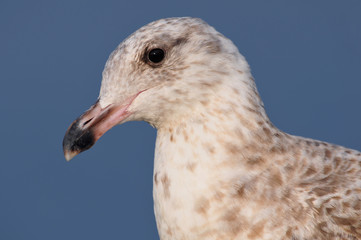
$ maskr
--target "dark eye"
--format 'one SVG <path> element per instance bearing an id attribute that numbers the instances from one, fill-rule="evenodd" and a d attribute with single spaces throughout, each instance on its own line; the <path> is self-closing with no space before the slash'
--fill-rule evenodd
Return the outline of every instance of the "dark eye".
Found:
<path id="1" fill-rule="evenodd" d="M 163 50 L 158 48 L 151 50 L 148 55 L 149 60 L 154 63 L 158 63 L 162 61 L 163 60 L 165 55 Z"/>

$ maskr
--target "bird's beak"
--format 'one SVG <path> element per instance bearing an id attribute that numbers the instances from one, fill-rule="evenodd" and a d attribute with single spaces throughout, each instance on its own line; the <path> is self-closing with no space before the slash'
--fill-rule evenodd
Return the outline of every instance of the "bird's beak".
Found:
<path id="1" fill-rule="evenodd" d="M 102 109 L 98 100 L 93 106 L 71 124 L 66 133 L 63 140 L 63 149 L 66 160 L 68 161 L 78 154 L 92 147 L 99 138 L 106 132 L 114 126 L 121 122 L 125 119 L 130 115 L 127 111 L 127 109 L 130 104 L 115 106 L 110 105 Z"/>

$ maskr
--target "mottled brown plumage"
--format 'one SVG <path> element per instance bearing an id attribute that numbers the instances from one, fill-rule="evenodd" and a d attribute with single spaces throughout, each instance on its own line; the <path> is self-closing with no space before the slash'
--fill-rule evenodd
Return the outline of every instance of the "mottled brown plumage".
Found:
<path id="1" fill-rule="evenodd" d="M 140 29 L 128 38 L 111 54 L 104 70 L 99 102 L 72 125 L 64 140 L 64 149 L 67 159 L 86 149 L 115 124 L 133 120 L 147 121 L 158 130 L 155 153 L 154 174 L 154 205 L 157 225 L 161 240 L 181 240 L 300 239 L 361 239 L 361 152 L 327 143 L 290 135 L 279 130 L 268 119 L 247 63 L 232 42 L 201 20 L 192 18 L 170 18 L 154 22 Z M 148 53 L 153 49 L 162 49 L 166 55 L 160 63 L 150 61 Z"/>

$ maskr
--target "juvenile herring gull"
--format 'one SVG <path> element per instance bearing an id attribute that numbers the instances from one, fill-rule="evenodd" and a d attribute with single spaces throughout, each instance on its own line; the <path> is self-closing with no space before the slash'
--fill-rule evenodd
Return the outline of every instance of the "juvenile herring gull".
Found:
<path id="1" fill-rule="evenodd" d="M 105 66 L 99 98 L 97 102 L 70 126 L 64 138 L 63 145 L 65 157 L 69 160 L 79 153 L 91 147 L 104 133 L 115 125 L 134 120 L 148 122 L 157 129 L 153 185 L 154 209 L 160 240 L 167 240 L 296 239 L 361 239 L 361 152 L 319 141 L 290 135 L 279 130 L 270 121 L 265 111 L 247 62 L 232 42 L 202 20 L 186 17 L 163 19 L 153 22 L 141 28 L 121 43 L 110 56 Z"/>

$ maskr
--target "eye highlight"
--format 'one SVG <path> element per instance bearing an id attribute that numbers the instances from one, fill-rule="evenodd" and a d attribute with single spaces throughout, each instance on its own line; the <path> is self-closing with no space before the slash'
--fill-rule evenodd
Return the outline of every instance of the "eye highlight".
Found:
<path id="1" fill-rule="evenodd" d="M 153 63 L 159 63 L 164 59 L 165 55 L 165 54 L 163 50 L 159 48 L 154 48 L 156 49 L 152 49 L 148 54 L 148 58 L 150 62 L 151 61 Z"/>

